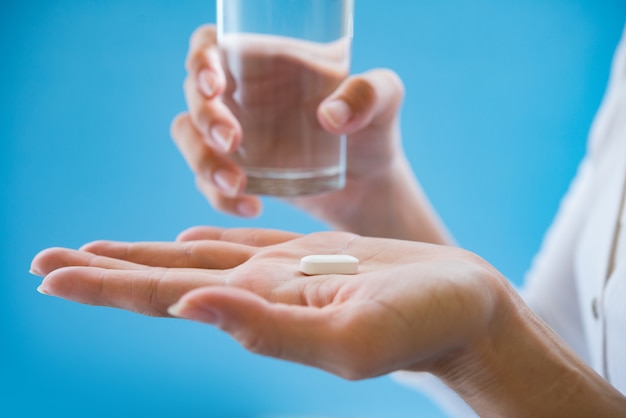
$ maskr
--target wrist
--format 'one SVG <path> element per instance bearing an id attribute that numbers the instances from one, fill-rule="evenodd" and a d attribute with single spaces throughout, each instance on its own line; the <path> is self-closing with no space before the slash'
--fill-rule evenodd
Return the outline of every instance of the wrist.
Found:
<path id="1" fill-rule="evenodd" d="M 450 245 L 453 241 L 442 222 L 439 218 L 412 172 L 409 164 L 402 152 L 398 152 L 385 171 L 379 173 L 375 176 L 366 176 L 353 180 L 347 191 L 351 195 L 350 206 L 342 215 L 330 221 L 333 227 L 367 236 L 390 238 Z"/>
<path id="2" fill-rule="evenodd" d="M 482 416 L 524 417 L 529 416 L 617 416 L 626 412 L 626 399 L 587 365 L 544 323 L 531 311 L 503 277 L 496 285 L 498 298 L 492 317 L 485 328 L 485 332 L 468 342 L 466 347 L 447 360 L 441 362 L 433 372 L 438 376 Z"/>

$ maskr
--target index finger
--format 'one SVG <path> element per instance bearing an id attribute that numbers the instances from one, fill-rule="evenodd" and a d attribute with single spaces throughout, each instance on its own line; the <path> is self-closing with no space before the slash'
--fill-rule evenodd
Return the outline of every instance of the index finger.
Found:
<path id="1" fill-rule="evenodd" d="M 219 272 L 212 272 L 204 270 L 155 268 L 139 270 L 120 270 L 96 267 L 74 266 L 68 266 L 53 271 L 44 278 L 38 289 L 41 293 L 85 304 L 119 308 L 151 316 L 170 316 L 166 309 L 177 301 L 182 295 L 194 289 L 205 286 L 224 285 L 224 276 Z"/>
<path id="2" fill-rule="evenodd" d="M 214 270 L 224 270 L 236 267 L 248 260 L 257 250 L 253 247 L 225 241 L 207 240 L 200 241 L 180 242 L 134 242 L 96 241 L 83 245 L 81 251 L 147 266 L 171 268 L 190 268 Z"/>
<path id="3" fill-rule="evenodd" d="M 187 71 L 194 80 L 202 93 L 210 98 L 221 93 L 225 86 L 225 78 L 217 45 L 216 29 L 214 25 L 203 25 L 194 31 L 190 39 L 189 49 L 185 64 Z"/>

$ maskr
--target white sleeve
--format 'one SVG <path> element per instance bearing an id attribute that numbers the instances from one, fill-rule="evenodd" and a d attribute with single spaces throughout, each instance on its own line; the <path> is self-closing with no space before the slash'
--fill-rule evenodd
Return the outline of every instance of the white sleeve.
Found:
<path id="1" fill-rule="evenodd" d="M 620 139 L 615 132 L 616 126 L 615 122 L 622 118 L 624 95 L 623 87 L 626 76 L 626 27 L 623 38 L 614 57 L 611 74 L 602 105 L 595 117 L 590 132 L 587 153 L 550 229 L 546 235 L 540 251 L 536 257 L 526 279 L 522 295 L 530 307 L 545 321 L 586 361 L 590 363 L 590 351 L 586 342 L 581 308 L 586 309 L 592 308 L 579 305 L 580 301 L 587 298 L 580 298 L 577 282 L 575 266 L 575 252 L 580 240 L 581 231 L 590 214 L 591 205 L 597 198 L 597 189 L 602 187 L 603 183 L 596 175 L 601 175 L 601 156 L 610 151 L 610 143 Z"/>
<path id="2" fill-rule="evenodd" d="M 589 353 L 585 338 L 577 290 L 574 255 L 580 232 L 587 214 L 590 191 L 592 171 L 592 159 L 588 156 L 581 164 L 568 192 L 563 199 L 554 222 L 546 234 L 540 250 L 536 256 L 528 273 L 521 293 L 529 307 L 564 339 L 585 361 L 589 361 Z"/>

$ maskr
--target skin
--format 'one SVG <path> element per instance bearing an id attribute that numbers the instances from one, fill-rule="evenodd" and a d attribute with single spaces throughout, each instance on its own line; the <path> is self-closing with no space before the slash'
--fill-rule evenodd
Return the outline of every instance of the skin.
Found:
<path id="1" fill-rule="evenodd" d="M 320 123 L 328 132 L 348 135 L 346 186 L 340 191 L 319 195 L 290 199 L 289 202 L 327 223 L 337 230 L 353 232 L 363 235 L 407 239 L 444 244 L 452 241 L 414 176 L 401 146 L 398 112 L 404 96 L 404 88 L 397 74 L 385 69 L 376 69 L 363 74 L 349 77 L 328 97 L 320 104 L 316 114 Z M 192 36 L 186 64 L 188 75 L 183 86 L 189 110 L 175 118 L 171 127 L 172 138 L 196 177 L 197 186 L 215 209 L 238 216 L 258 216 L 262 210 L 259 197 L 243 194 L 245 174 L 230 158 L 242 141 L 241 127 L 222 100 L 227 84 L 216 43 L 214 26 L 201 26 Z"/>
<path id="2" fill-rule="evenodd" d="M 345 232 L 324 232 L 303 236 L 285 231 L 207 228 L 188 230 L 173 243 L 129 243 L 100 241 L 87 244 L 79 250 L 56 248 L 46 249 L 35 257 L 30 270 L 44 277 L 39 292 L 87 304 L 110 306 L 156 316 L 174 316 L 212 324 L 228 333 L 250 351 L 319 368 L 351 380 L 370 378 L 399 370 L 426 371 L 435 374 L 461 395 L 482 417 L 618 416 L 626 411 L 626 399 L 572 353 L 566 345 L 526 307 L 501 274 L 478 256 L 458 248 L 399 240 L 363 237 Z M 354 254 L 361 261 L 358 275 L 328 275 L 306 276 L 298 271 L 298 259 L 310 253 Z"/>
<path id="3" fill-rule="evenodd" d="M 525 304 L 498 271 L 475 254 L 447 245 L 453 242 L 414 178 L 401 147 L 397 116 L 404 90 L 397 76 L 388 70 L 377 70 L 350 77 L 318 107 L 319 122 L 330 132 L 348 134 L 348 175 L 345 189 L 331 194 L 289 200 L 342 232 L 323 232 L 304 236 L 286 231 L 197 227 L 182 233 L 174 243 L 128 243 L 100 241 L 87 244 L 79 250 L 53 248 L 42 251 L 33 260 L 30 271 L 44 277 L 39 292 L 86 304 L 110 306 L 154 316 L 175 316 L 218 326 L 252 352 L 314 366 L 350 380 L 363 379 L 401 370 L 430 372 L 441 378 L 483 417 L 613 417 L 626 415 L 626 399 L 582 361 Z M 256 216 L 262 208 L 258 197 L 241 194 L 246 179 L 229 157 L 242 140 L 237 121 L 220 100 L 225 84 L 212 26 L 203 26 L 192 36 L 185 89 L 189 112 L 179 115 L 172 124 L 172 136 L 196 177 L 199 188 L 216 209 L 239 216 Z M 298 271 L 298 260 L 306 254 L 346 253 L 361 259 L 360 274 L 305 276 Z"/>

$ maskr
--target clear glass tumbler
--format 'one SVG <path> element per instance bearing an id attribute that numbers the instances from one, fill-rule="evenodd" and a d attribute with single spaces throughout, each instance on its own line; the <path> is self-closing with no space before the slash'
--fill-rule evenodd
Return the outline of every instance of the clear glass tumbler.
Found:
<path id="1" fill-rule="evenodd" d="M 227 87 L 223 99 L 241 125 L 243 134 L 242 144 L 232 158 L 245 170 L 247 176 L 246 193 L 283 196 L 296 196 L 320 193 L 343 188 L 345 181 L 346 138 L 326 132 L 317 120 L 317 107 L 349 74 L 353 19 L 353 0 L 217 0 L 218 42 L 226 71 Z"/>

